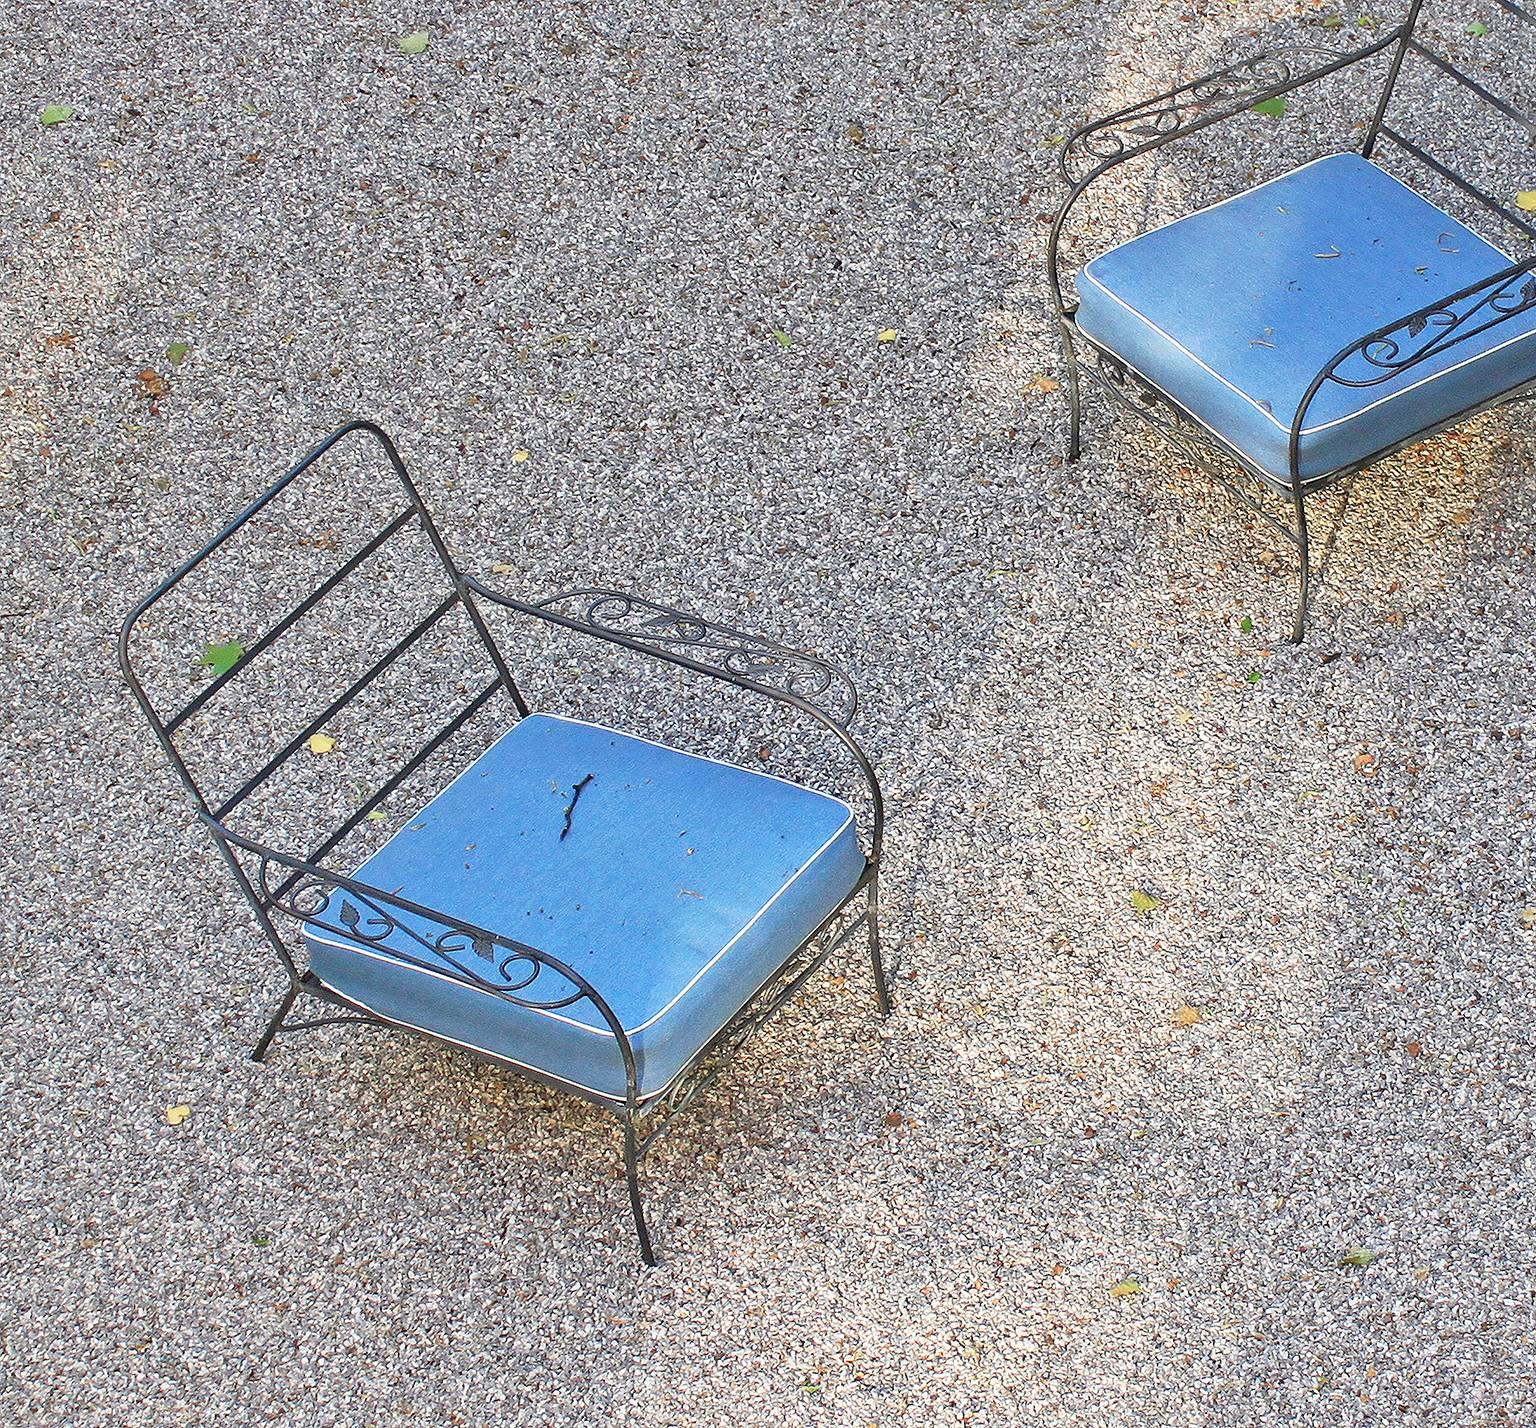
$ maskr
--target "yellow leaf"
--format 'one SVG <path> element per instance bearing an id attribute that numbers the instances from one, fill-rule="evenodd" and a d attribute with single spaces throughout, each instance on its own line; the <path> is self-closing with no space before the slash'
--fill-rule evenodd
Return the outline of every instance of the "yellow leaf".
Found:
<path id="1" fill-rule="evenodd" d="M 1201 1011 L 1191 1006 L 1185 1005 L 1178 1008 L 1173 1015 L 1173 1024 L 1180 1027 L 1189 1027 L 1199 1023 L 1202 1019 Z"/>
<path id="2" fill-rule="evenodd" d="M 1026 384 L 1026 389 L 1045 394 L 1053 393 L 1059 390 L 1060 382 L 1044 374 L 1036 377 Z"/>
<path id="3" fill-rule="evenodd" d="M 881 343 L 892 343 L 898 340 L 900 336 L 899 330 L 891 328 L 887 328 L 880 331 L 877 335 L 877 341 Z"/>
<path id="4" fill-rule="evenodd" d="M 492 565 L 492 572 L 501 575 L 509 575 L 515 573 L 514 567 L 510 564 L 505 562 L 499 562 Z"/>
<path id="5" fill-rule="evenodd" d="M 1153 912 L 1163 906 L 1163 901 L 1149 891 L 1139 888 L 1132 891 L 1130 901 L 1134 910 L 1145 915 Z"/>
<path id="6" fill-rule="evenodd" d="M 168 1106 L 165 1112 L 167 1123 L 173 1127 L 179 1126 L 187 1120 L 191 1113 L 190 1105 L 183 1103 Z"/>
<path id="7" fill-rule="evenodd" d="M 526 449 L 519 448 L 513 452 L 512 458 L 515 463 L 522 463 L 530 460 L 530 452 Z"/>
<path id="8" fill-rule="evenodd" d="M 1536 212 L 1536 190 L 1517 192 L 1516 197 L 1517 207 L 1523 211 Z"/>
<path id="9" fill-rule="evenodd" d="M 316 733 L 309 737 L 306 745 L 310 752 L 319 755 L 327 754 L 333 751 L 337 745 L 334 738 L 323 733 Z"/>
<path id="10" fill-rule="evenodd" d="M 1522 925 L 1525 930 L 1536 930 L 1536 907 L 1527 907 L 1522 910 L 1520 918 Z"/>
<path id="11" fill-rule="evenodd" d="M 1125 1279 L 1112 1286 L 1109 1292 L 1112 1297 L 1127 1297 L 1143 1293 L 1143 1286 L 1133 1279 Z"/>

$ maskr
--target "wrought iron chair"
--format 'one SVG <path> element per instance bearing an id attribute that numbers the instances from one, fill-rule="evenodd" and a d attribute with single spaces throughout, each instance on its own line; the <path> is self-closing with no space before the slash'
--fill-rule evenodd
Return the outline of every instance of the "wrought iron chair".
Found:
<path id="1" fill-rule="evenodd" d="M 125 621 L 118 648 L 122 672 L 283 967 L 287 988 L 251 1055 L 262 1061 L 277 1034 L 352 1020 L 408 1029 L 594 1103 L 619 1119 L 631 1209 L 643 1261 L 655 1263 L 637 1176 L 640 1158 L 770 1017 L 858 930 L 865 930 L 880 1012 L 890 1012 L 877 931 L 877 880 L 884 813 L 872 765 L 847 730 L 857 699 L 850 681 L 825 661 L 629 594 L 579 589 L 528 603 L 491 588 L 456 565 L 390 438 L 374 424 L 355 420 L 328 437 L 143 600 Z M 862 777 L 870 815 L 865 851 L 850 806 L 803 785 L 529 707 L 485 616 L 492 607 L 564 632 L 592 637 L 785 705 L 839 744 Z M 391 515 L 263 634 L 174 709 L 147 689 L 151 673 L 134 662 L 141 643 L 177 671 L 176 643 L 153 618 L 173 621 L 161 604 L 266 509 L 348 436 L 378 442 L 404 494 Z M 451 616 L 482 671 L 477 688 L 446 724 L 433 708 L 427 738 L 400 743 L 399 706 L 390 704 L 382 738 L 393 772 L 303 852 L 240 825 L 258 792 L 297 756 L 312 774 L 326 762 L 308 757 L 391 666 Z M 303 679 L 344 687 L 290 735 L 286 710 L 270 747 L 253 748 L 228 715 L 214 718 L 221 697 L 248 671 L 277 658 L 282 639 L 411 534 L 441 598 L 399 635 L 366 629 L 366 668 L 304 669 Z M 358 866 L 341 862 L 339 852 L 360 832 L 384 836 L 384 801 L 419 773 L 433 795 Z M 482 711 L 504 731 L 445 787 L 435 773 L 440 753 Z M 223 758 L 246 756 L 217 792 L 190 766 L 183 740 L 202 726 Z M 300 998 L 320 1004 L 316 1018 L 288 1020 Z"/>
<path id="2" fill-rule="evenodd" d="M 1532 214 L 1468 176 L 1452 135 L 1426 138 L 1420 120 L 1398 117 L 1393 100 L 1406 66 L 1424 67 L 1424 80 L 1453 83 L 1491 122 L 1507 123 L 1529 143 L 1536 130 L 1529 116 L 1458 66 L 1419 31 L 1424 0 L 1413 0 L 1400 25 L 1347 54 L 1310 46 L 1282 49 L 1229 66 L 1076 129 L 1059 150 L 1059 169 L 1069 193 L 1049 232 L 1047 276 L 1064 343 L 1070 411 L 1069 461 L 1080 454 L 1081 375 L 1157 428 L 1183 459 L 1211 475 L 1296 547 L 1299 564 L 1299 596 L 1292 640 L 1305 633 L 1311 568 L 1306 499 L 1409 445 L 1483 411 L 1534 394 L 1536 367 L 1536 256 L 1515 261 L 1380 166 L 1378 156 L 1392 153 L 1446 192 L 1477 203 L 1527 238 L 1536 237 Z M 1333 154 L 1103 251 L 1075 271 L 1075 297 L 1063 280 L 1062 233 L 1083 194 L 1119 165 L 1378 56 L 1386 72 L 1359 151 Z M 1517 0 L 1496 0 L 1506 24 L 1536 20 Z"/>

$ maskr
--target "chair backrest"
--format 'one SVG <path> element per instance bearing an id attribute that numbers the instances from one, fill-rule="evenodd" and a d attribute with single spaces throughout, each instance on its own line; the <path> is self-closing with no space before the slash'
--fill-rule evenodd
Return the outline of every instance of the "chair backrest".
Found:
<path id="1" fill-rule="evenodd" d="M 391 756 L 389 776 L 347 813 L 320 826 L 320 837 L 302 860 L 317 865 L 500 692 L 506 695 L 519 715 L 527 713 L 526 704 L 476 604 L 390 438 L 377 425 L 361 420 L 348 423 L 323 441 L 141 601 L 126 619 L 117 645 L 121 671 L 203 819 L 218 836 L 229 819 L 370 688 L 393 665 L 455 611 L 462 611 L 486 658 L 490 678 L 397 765 Z M 395 510 L 372 529 L 363 528 L 356 548 L 309 588 L 296 591 L 297 601 L 243 649 L 226 651 L 233 663 L 216 671 L 191 697 L 166 708 L 146 688 L 148 671 L 139 669 L 134 654 L 141 623 L 208 561 L 242 535 L 250 524 L 342 441 L 354 436 L 373 439 L 382 448 L 405 499 L 385 502 Z M 217 698 L 263 662 L 281 660 L 283 641 L 307 620 L 320 620 L 328 598 L 351 580 L 367 578 L 362 569 L 417 532 L 423 534 L 443 577 L 442 598 L 418 619 L 394 631 L 382 609 L 362 636 L 368 656 L 341 690 L 295 729 L 266 740 L 250 736 L 243 726 L 217 726 L 222 767 L 206 772 L 195 770 L 181 742 L 195 723 L 214 724 Z M 340 545 L 327 531 L 326 549 Z M 254 582 L 262 577 L 253 570 L 242 577 Z M 279 721 L 288 710 L 285 702 L 278 710 Z"/>
<path id="2" fill-rule="evenodd" d="M 1486 209 L 1532 238 L 1536 238 L 1536 214 L 1519 208 L 1512 193 L 1502 196 L 1491 193 L 1465 171 L 1466 153 L 1455 151 L 1457 138 L 1473 148 L 1486 150 L 1491 140 L 1485 124 L 1504 122 L 1521 132 L 1528 146 L 1536 137 L 1536 123 L 1506 95 L 1502 96 L 1469 74 L 1422 32 L 1427 0 L 1413 0 L 1401 24 L 1394 33 L 1389 69 L 1361 151 L 1371 159 L 1383 139 L 1399 148 Z M 1470 122 L 1463 133 L 1439 133 L 1432 142 L 1413 137 L 1395 120 L 1394 111 L 1401 108 L 1400 82 L 1405 72 L 1423 66 L 1429 78 L 1450 80 L 1483 122 Z M 1492 0 L 1507 17 L 1519 25 L 1536 27 L 1536 14 L 1512 0 Z M 1536 187 L 1535 172 L 1530 185 Z"/>

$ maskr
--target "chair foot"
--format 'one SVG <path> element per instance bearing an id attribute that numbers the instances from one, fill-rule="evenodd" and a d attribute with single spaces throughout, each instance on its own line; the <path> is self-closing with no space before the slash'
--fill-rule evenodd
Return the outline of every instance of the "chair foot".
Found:
<path id="1" fill-rule="evenodd" d="M 252 1060 L 259 1063 L 264 1061 L 269 1049 L 285 1018 L 294 1005 L 298 992 L 297 984 L 291 982 L 276 1012 L 269 1022 L 263 1034 L 250 1054 Z"/>
<path id="2" fill-rule="evenodd" d="M 1297 541 L 1299 561 L 1299 582 L 1297 612 L 1291 638 L 1293 644 L 1298 645 L 1302 643 L 1305 635 L 1309 603 L 1310 569 L 1309 535 L 1303 498 L 1298 494 L 1294 502 L 1297 521 Z"/>
<path id="3" fill-rule="evenodd" d="M 1069 410 L 1069 433 L 1065 460 L 1070 464 L 1077 462 L 1081 453 L 1081 398 L 1077 359 L 1070 330 L 1063 321 L 1061 333 L 1067 380 L 1067 394 Z"/>
<path id="4" fill-rule="evenodd" d="M 883 1018 L 891 1015 L 891 1003 L 889 987 L 884 971 L 879 936 L 877 895 L 873 887 L 870 892 L 866 917 L 872 971 L 874 979 L 877 1005 Z"/>
<path id="5" fill-rule="evenodd" d="M 626 1117 L 623 1126 L 625 1171 L 632 1212 L 642 1260 L 648 1266 L 653 1266 L 657 1263 L 645 1217 L 638 1176 L 638 1156 L 634 1123 Z"/>

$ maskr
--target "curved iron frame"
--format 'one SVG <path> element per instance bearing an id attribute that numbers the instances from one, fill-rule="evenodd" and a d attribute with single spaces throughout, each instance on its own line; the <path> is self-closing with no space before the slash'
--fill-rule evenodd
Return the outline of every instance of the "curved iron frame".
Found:
<path id="1" fill-rule="evenodd" d="M 1308 412 L 1326 385 L 1366 387 L 1382 384 L 1451 347 L 1536 306 L 1536 257 L 1529 258 L 1362 335 L 1338 351 L 1311 380 L 1288 427 L 1289 479 L 1277 479 L 1115 353 L 1087 336 L 1076 324 L 1077 305 L 1063 284 L 1060 249 L 1067 220 L 1087 190 L 1118 165 L 1369 59 L 1387 53 L 1388 70 L 1360 153 L 1369 160 L 1385 139 L 1530 237 L 1536 237 L 1532 218 L 1482 189 L 1387 122 L 1389 107 L 1404 60 L 1421 59 L 1536 137 L 1536 124 L 1415 36 L 1424 0 L 1412 0 L 1402 22 L 1375 41 L 1343 54 L 1310 45 L 1282 48 L 1241 61 L 1079 127 L 1067 138 L 1058 155 L 1058 172 L 1069 191 L 1050 228 L 1046 253 L 1048 281 L 1063 346 L 1069 416 L 1068 461 L 1076 461 L 1081 451 L 1083 377 L 1155 427 L 1177 451 L 1293 544 L 1298 554 L 1298 605 L 1291 640 L 1299 644 L 1305 635 L 1312 572 L 1306 499 L 1396 452 L 1494 407 L 1536 396 L 1536 382 L 1523 384 L 1342 467 L 1303 477 L 1300 442 Z M 1510 16 L 1529 23 L 1534 17 L 1513 0 L 1495 0 Z"/>
<path id="2" fill-rule="evenodd" d="M 639 1184 L 639 1162 L 664 1130 L 715 1080 L 760 1026 L 786 1003 L 832 954 L 863 928 L 881 1014 L 891 1011 L 878 934 L 878 874 L 883 836 L 883 800 L 872 764 L 847 729 L 858 702 L 848 677 L 824 660 L 635 595 L 605 590 L 572 590 L 530 603 L 500 592 L 458 568 L 390 437 L 372 421 L 352 420 L 331 434 L 133 608 L 118 637 L 118 660 L 126 681 L 284 969 L 288 986 L 251 1055 L 262 1062 L 278 1033 L 352 1022 L 401 1028 L 442 1042 L 432 1031 L 387 1017 L 327 985 L 290 950 L 279 926 L 314 924 L 364 943 L 403 934 L 411 953 L 390 942 L 391 955 L 522 1008 L 543 1011 L 589 1005 L 614 1038 L 624 1070 L 625 1095 L 607 1096 L 486 1052 L 471 1053 L 551 1088 L 578 1096 L 615 1115 L 621 1127 L 626 1184 L 641 1255 L 647 1265 L 656 1263 Z M 846 749 L 866 786 L 872 809 L 864 870 L 850 893 L 664 1087 L 642 1091 L 630 1036 L 598 989 L 563 961 L 519 940 L 365 883 L 325 865 L 327 855 L 500 691 L 519 718 L 531 712 L 479 608 L 482 601 L 758 694 L 806 715 Z M 377 440 L 406 493 L 407 504 L 344 562 L 181 708 L 162 718 L 134 669 L 130 651 L 135 628 L 147 612 L 339 442 L 354 432 Z M 425 532 L 452 592 L 233 793 L 215 802 L 200 787 L 175 744 L 176 731 L 390 539 L 413 525 Z M 495 672 L 489 682 L 315 848 L 300 856 L 231 830 L 225 820 L 297 750 L 435 624 L 462 606 Z M 307 1021 L 287 1020 L 301 995 L 335 1010 Z"/>

